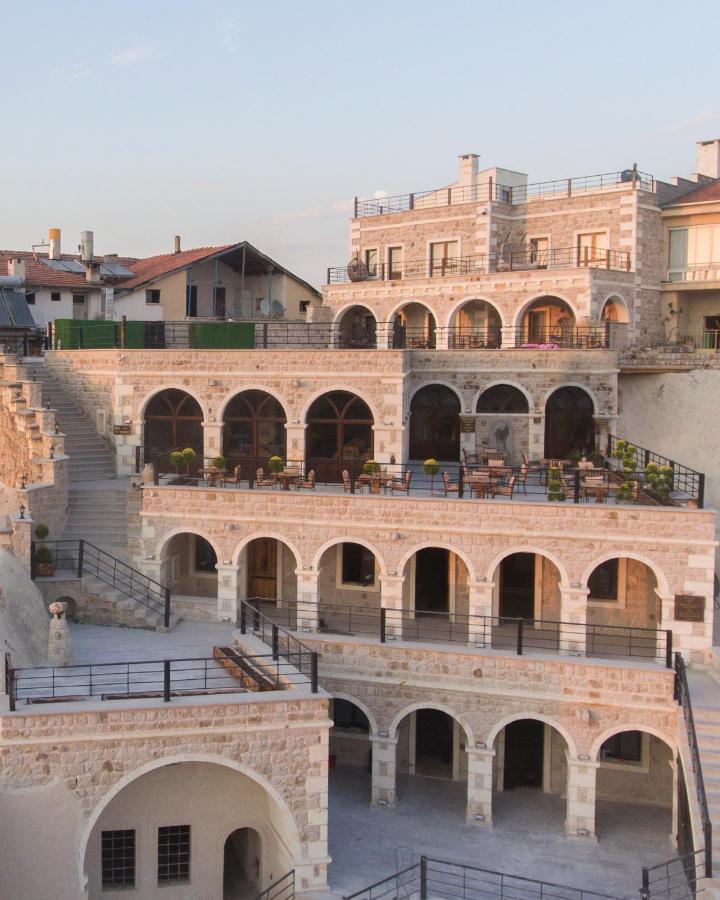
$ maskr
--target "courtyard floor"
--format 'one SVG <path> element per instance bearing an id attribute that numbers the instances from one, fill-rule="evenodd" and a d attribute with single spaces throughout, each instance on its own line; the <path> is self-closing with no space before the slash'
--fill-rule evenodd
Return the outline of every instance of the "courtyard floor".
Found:
<path id="1" fill-rule="evenodd" d="M 333 859 L 328 878 L 334 898 L 355 892 L 416 861 L 423 855 L 621 897 L 637 897 L 641 882 L 641 866 L 662 862 L 675 856 L 669 836 L 671 822 L 670 811 L 630 804 L 598 803 L 597 823 L 598 843 L 566 838 L 564 828 L 565 799 L 528 788 L 494 796 L 495 822 L 491 828 L 464 824 L 465 784 L 438 779 L 404 776 L 398 779 L 398 809 L 392 810 L 369 806 L 370 776 L 359 768 L 339 767 L 331 772 L 330 789 L 329 850 Z"/>

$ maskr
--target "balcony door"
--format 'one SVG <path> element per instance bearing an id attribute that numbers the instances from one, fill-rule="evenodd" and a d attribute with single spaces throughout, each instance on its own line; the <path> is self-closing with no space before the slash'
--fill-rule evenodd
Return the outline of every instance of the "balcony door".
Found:
<path id="1" fill-rule="evenodd" d="M 459 250 L 459 245 L 458 241 L 444 241 L 430 244 L 430 276 L 442 276 L 454 274 L 458 266 Z"/>

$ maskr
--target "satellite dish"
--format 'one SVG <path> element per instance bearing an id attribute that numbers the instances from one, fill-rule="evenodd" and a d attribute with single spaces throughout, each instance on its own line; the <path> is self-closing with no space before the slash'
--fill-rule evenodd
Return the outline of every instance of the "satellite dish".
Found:
<path id="1" fill-rule="evenodd" d="M 272 313 L 277 316 L 282 316 L 284 312 L 284 305 L 278 300 L 273 300 L 271 305 L 272 307 Z"/>
<path id="2" fill-rule="evenodd" d="M 367 280 L 369 274 L 367 265 L 358 257 L 354 257 L 347 265 L 347 273 L 348 277 L 351 282 L 357 282 Z"/>
<path id="3" fill-rule="evenodd" d="M 263 298 L 260 304 L 260 312 L 262 316 L 267 317 L 271 314 L 271 306 L 270 302 L 268 298 Z"/>

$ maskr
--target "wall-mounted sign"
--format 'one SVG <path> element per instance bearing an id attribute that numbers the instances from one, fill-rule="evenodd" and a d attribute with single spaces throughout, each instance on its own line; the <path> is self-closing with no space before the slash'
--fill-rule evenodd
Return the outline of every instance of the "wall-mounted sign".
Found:
<path id="1" fill-rule="evenodd" d="M 113 434 L 118 435 L 126 435 L 131 434 L 131 424 L 119 424 L 113 426 Z"/>
<path id="2" fill-rule="evenodd" d="M 475 433 L 475 416 L 464 416 L 460 415 L 460 427 L 461 433 Z"/>
<path id="3" fill-rule="evenodd" d="M 704 622 L 705 618 L 705 598 L 701 596 L 680 594 L 675 595 L 674 615 L 675 621 Z"/>

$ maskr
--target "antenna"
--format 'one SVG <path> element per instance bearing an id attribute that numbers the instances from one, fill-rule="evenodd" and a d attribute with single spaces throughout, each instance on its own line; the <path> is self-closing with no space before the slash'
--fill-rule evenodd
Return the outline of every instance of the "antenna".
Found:
<path id="1" fill-rule="evenodd" d="M 260 304 L 260 312 L 262 316 L 267 317 L 271 314 L 271 304 L 269 298 L 263 298 Z"/>
<path id="2" fill-rule="evenodd" d="M 271 306 L 273 315 L 280 317 L 284 314 L 285 309 L 283 303 L 276 299 L 272 301 Z"/>

